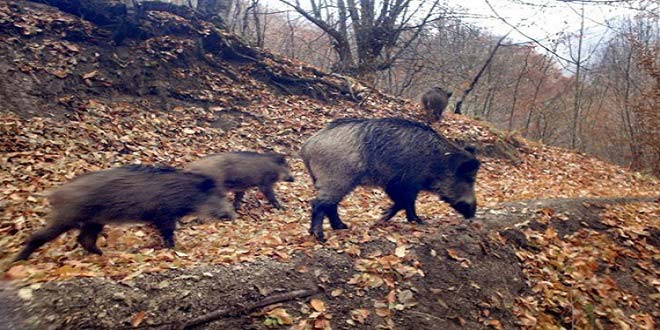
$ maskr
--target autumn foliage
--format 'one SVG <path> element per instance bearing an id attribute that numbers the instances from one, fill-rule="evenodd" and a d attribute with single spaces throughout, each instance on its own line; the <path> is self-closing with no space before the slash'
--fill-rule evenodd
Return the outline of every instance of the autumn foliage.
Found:
<path id="1" fill-rule="evenodd" d="M 333 119 L 341 117 L 417 117 L 421 110 L 418 104 L 364 88 L 359 102 L 337 94 L 316 98 L 304 93 L 284 92 L 280 82 L 264 78 L 263 68 L 286 73 L 324 86 L 318 70 L 304 63 L 266 53 L 256 62 L 227 59 L 211 50 L 199 55 L 198 31 L 175 33 L 128 41 L 121 49 L 91 33 L 100 27 L 42 4 L 0 2 L 0 67 L 8 72 L 0 86 L 1 96 L 15 86 L 22 88 L 18 97 L 0 99 L 0 153 L 0 261 L 5 277 L 25 285 L 83 277 L 94 277 L 128 281 L 143 274 L 202 265 L 239 264 L 266 259 L 288 262 L 296 254 L 328 249 L 351 256 L 355 273 L 347 284 L 362 292 L 387 292 L 370 305 L 351 310 L 347 323 L 356 327 L 377 318 L 392 327 L 396 314 L 416 307 L 419 294 L 401 285 L 426 276 L 414 251 L 423 237 L 432 237 L 441 228 L 461 224 L 461 218 L 433 195 L 422 195 L 418 201 L 419 215 L 428 220 L 429 226 L 415 226 L 395 217 L 392 228 L 374 224 L 387 204 L 384 192 L 360 187 L 341 203 L 340 211 L 352 230 L 329 233 L 328 242 L 322 245 L 308 235 L 309 203 L 315 192 L 297 152 L 303 141 Z M 231 150 L 273 151 L 289 155 L 295 183 L 280 183 L 276 190 L 287 210 L 277 210 L 249 191 L 236 221 L 217 221 L 190 216 L 181 220 L 175 249 L 163 249 L 154 228 L 141 225 L 109 226 L 98 243 L 105 255 L 89 255 L 76 246 L 73 231 L 46 245 L 28 261 L 13 264 L 9 262 L 31 232 L 43 226 L 50 209 L 42 193 L 85 172 L 132 163 L 164 163 L 179 167 L 204 155 Z M 563 236 L 549 228 L 541 232 L 530 228 L 522 228 L 534 251 L 516 247 L 527 285 L 532 289 L 509 308 L 518 316 L 514 322 L 528 329 L 571 325 L 582 328 L 608 326 L 653 328 L 654 321 L 647 310 L 639 312 L 634 292 L 622 290 L 608 274 L 625 259 L 634 270 L 633 280 L 657 288 L 657 245 L 649 244 L 658 230 L 658 203 L 618 206 L 603 211 L 600 230 L 585 228 Z M 497 212 L 495 207 L 504 202 L 565 197 L 656 196 L 659 181 L 585 155 L 503 134 L 488 124 L 462 116 L 446 114 L 442 124 L 433 128 L 454 140 L 474 142 L 483 149 L 505 145 L 516 150 L 517 160 L 483 156 L 476 189 L 482 213 Z M 330 305 L 316 297 L 306 305 L 301 319 L 281 306 L 261 313 L 268 326 L 292 325 L 297 329 L 329 329 L 336 320 Z M 566 80 L 554 68 L 547 68 L 548 85 L 541 85 L 536 99 L 521 99 L 520 109 L 534 109 L 560 89 L 555 82 Z M 186 19 L 168 12 L 149 11 L 144 24 L 151 26 L 191 26 Z M 433 251 L 466 270 L 478 266 L 458 250 Z M 363 245 L 380 240 L 393 244 L 393 251 L 363 251 Z M 502 328 L 501 321 L 482 314 L 478 319 L 485 327 Z M 529 210 L 540 223 L 556 216 L 542 210 Z M 531 69 L 542 64 L 542 58 L 529 53 Z M 136 312 L 130 323 L 139 326 L 146 314 Z M 524 122 L 529 114 L 521 110 L 514 120 Z M 329 297 L 340 297 L 343 292 L 332 290 Z M 639 109 L 651 109 L 653 104 L 641 104 Z M 457 316 L 460 325 L 468 316 Z M 498 244 L 511 244 L 501 237 Z M 135 88 L 125 87 L 133 80 Z M 500 103 L 495 96 L 489 102 Z"/>

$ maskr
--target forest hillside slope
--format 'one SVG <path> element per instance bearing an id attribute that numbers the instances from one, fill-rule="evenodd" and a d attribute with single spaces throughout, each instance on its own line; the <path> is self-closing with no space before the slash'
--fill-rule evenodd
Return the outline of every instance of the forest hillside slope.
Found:
<path id="1" fill-rule="evenodd" d="M 414 226 L 397 217 L 390 226 L 378 226 L 375 221 L 388 203 L 383 191 L 360 187 L 343 201 L 339 211 L 351 229 L 343 232 L 328 232 L 328 243 L 320 244 L 307 234 L 313 188 L 297 153 L 304 140 L 334 118 L 399 116 L 419 120 L 421 111 L 417 103 L 392 97 L 345 77 L 325 73 L 313 67 L 251 47 L 210 22 L 172 10 L 146 10 L 139 20 L 139 32 L 117 41 L 116 26 L 108 27 L 40 3 L 4 1 L 0 2 L 0 238 L 0 265 L 14 288 L 0 291 L 0 296 L 19 294 L 26 322 L 38 328 L 48 321 L 56 327 L 124 327 L 182 321 L 228 303 L 240 311 L 242 303 L 303 285 L 322 288 L 312 299 L 252 313 L 249 318 L 232 319 L 240 326 L 257 328 L 295 323 L 301 329 L 351 326 L 412 328 L 441 321 L 456 327 L 533 327 L 542 324 L 622 324 L 642 326 L 657 323 L 657 261 L 659 229 L 658 180 L 586 156 L 508 136 L 467 117 L 450 114 L 433 128 L 457 142 L 478 145 L 482 166 L 476 183 L 480 209 L 475 222 L 465 227 L 463 219 L 434 196 L 423 194 L 418 201 L 419 215 L 428 220 L 428 226 Z M 27 262 L 9 263 L 29 234 L 45 223 L 49 205 L 41 194 L 81 173 L 131 163 L 164 163 L 179 166 L 208 154 L 229 150 L 277 151 L 289 155 L 296 182 L 280 184 L 277 190 L 287 210 L 273 210 L 260 194 L 249 193 L 236 221 L 212 221 L 188 217 L 179 225 L 176 250 L 162 249 L 160 239 L 149 226 L 109 226 L 99 242 L 103 256 L 85 254 L 76 244 L 73 231 L 49 243 Z M 524 200 L 566 198 L 566 204 L 590 209 L 582 213 Z M 520 226 L 489 228 L 487 220 L 509 218 L 521 212 Z M 491 273 L 503 281 L 484 282 Z M 502 206 L 513 202 L 524 203 L 512 209 Z M 574 198 L 596 198 L 600 199 L 576 203 Z M 564 269 L 569 260 L 579 263 Z"/>

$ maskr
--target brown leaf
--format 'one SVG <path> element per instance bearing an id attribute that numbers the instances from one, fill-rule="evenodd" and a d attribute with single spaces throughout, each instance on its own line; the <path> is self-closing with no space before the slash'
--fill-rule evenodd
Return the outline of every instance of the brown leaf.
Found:
<path id="1" fill-rule="evenodd" d="M 89 79 L 95 77 L 98 73 L 98 71 L 96 70 L 89 72 L 82 75 L 82 78 L 85 79 Z"/>
<path id="2" fill-rule="evenodd" d="M 321 313 L 325 311 L 326 309 L 325 303 L 321 300 L 317 299 L 311 299 L 310 304 L 314 310 Z"/>
<path id="3" fill-rule="evenodd" d="M 357 322 L 361 324 L 363 324 L 369 315 L 370 314 L 369 310 L 365 309 L 357 309 L 351 311 L 351 318 Z"/>
<path id="4" fill-rule="evenodd" d="M 4 278 L 8 280 L 12 280 L 21 279 L 26 277 L 29 275 L 28 268 L 24 265 L 17 265 L 13 266 L 8 270 L 4 273 Z"/>
<path id="5" fill-rule="evenodd" d="M 146 313 L 143 311 L 141 311 L 137 313 L 131 318 L 131 323 L 132 327 L 138 327 L 146 316 Z"/>
<path id="6" fill-rule="evenodd" d="M 61 79 L 63 79 L 67 77 L 69 73 L 63 70 L 57 69 L 56 70 L 52 70 L 51 73 L 52 74 Z"/>
<path id="7" fill-rule="evenodd" d="M 387 308 L 377 308 L 375 309 L 376 315 L 377 315 L 381 317 L 388 317 L 391 315 L 391 311 Z"/>
<path id="8" fill-rule="evenodd" d="M 502 329 L 502 326 L 500 321 L 498 320 L 488 320 L 486 324 L 496 329 Z"/>
<path id="9" fill-rule="evenodd" d="M 267 316 L 277 319 L 279 324 L 285 325 L 289 325 L 293 324 L 293 319 L 284 308 L 276 308 L 268 312 L 267 311 Z"/>
<path id="10" fill-rule="evenodd" d="M 331 329 L 331 325 L 329 320 L 322 318 L 318 318 L 314 320 L 314 329 L 330 330 Z"/>
<path id="11" fill-rule="evenodd" d="M 336 289 L 332 291 L 331 292 L 331 296 L 333 297 L 337 297 L 341 295 L 342 295 L 343 291 L 343 289 Z"/>
<path id="12" fill-rule="evenodd" d="M 464 259 L 465 258 L 460 257 L 455 250 L 451 249 L 446 249 L 447 252 L 450 257 L 455 260 L 460 261 Z"/>

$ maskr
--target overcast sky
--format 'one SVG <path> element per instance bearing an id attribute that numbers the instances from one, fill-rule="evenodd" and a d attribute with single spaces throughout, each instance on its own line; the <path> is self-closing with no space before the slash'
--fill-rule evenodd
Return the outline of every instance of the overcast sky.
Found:
<path id="1" fill-rule="evenodd" d="M 580 22 L 580 4 L 571 4 L 555 0 L 488 0 L 497 13 L 503 17 L 510 23 L 517 26 L 525 34 L 534 38 L 541 39 L 551 38 L 558 33 L 565 32 L 575 32 L 579 30 Z M 485 0 L 444 0 L 445 3 L 452 7 L 462 7 L 470 14 L 481 16 L 484 18 L 466 19 L 476 25 L 490 29 L 495 34 L 503 35 L 510 31 L 511 27 L 496 18 Z M 602 25 L 609 19 L 619 16 L 631 16 L 635 14 L 635 10 L 627 9 L 628 5 L 585 5 L 585 29 L 592 34 L 602 34 L 605 29 Z M 262 0 L 263 3 L 272 8 L 283 9 L 289 8 L 278 0 Z M 510 35 L 510 39 L 517 41 L 525 41 L 526 37 L 514 31 Z M 303 5 L 308 1 L 300 0 Z"/>
<path id="2" fill-rule="evenodd" d="M 498 14 L 514 25 L 520 24 L 519 29 L 526 34 L 535 38 L 544 38 L 563 31 L 574 32 L 579 31 L 581 5 L 555 1 L 536 1 L 488 0 Z M 636 11 L 623 6 L 601 5 L 584 5 L 585 27 L 589 31 L 595 32 L 602 29 L 605 22 L 618 16 L 634 15 Z M 449 3 L 466 8 L 469 12 L 481 14 L 485 16 L 490 16 L 494 13 L 484 0 L 469 0 L 465 1 L 449 0 Z M 472 20 L 475 24 L 489 28 L 497 34 L 505 34 L 512 28 L 495 17 L 488 18 Z M 525 39 L 521 34 L 514 32 L 510 36 L 515 39 Z M 538 5 L 544 3 L 548 5 L 542 6 Z"/>
<path id="3" fill-rule="evenodd" d="M 520 30 L 531 37 L 542 39 L 563 31 L 569 31 L 574 32 L 580 29 L 580 4 L 570 3 L 554 0 L 488 0 L 496 12 L 512 24 L 519 25 Z M 452 7 L 463 7 L 468 13 L 484 17 L 477 19 L 467 19 L 472 23 L 489 29 L 495 33 L 503 35 L 510 31 L 511 27 L 494 17 L 493 12 L 485 0 L 445 0 L 444 3 Z M 587 4 L 585 8 L 585 25 L 587 29 L 596 31 L 601 30 L 603 23 L 612 18 L 619 16 L 631 16 L 637 12 L 632 9 L 628 9 L 626 4 L 614 5 L 597 5 Z M 261 2 L 272 8 L 283 9 L 289 8 L 278 0 L 262 0 Z M 513 31 L 509 38 L 520 41 L 526 38 Z M 300 0 L 302 5 L 308 2 L 304 0 Z"/>
<path id="4" fill-rule="evenodd" d="M 510 32 L 508 40 L 512 42 L 529 42 L 529 36 L 549 48 L 552 48 L 552 40 L 558 37 L 562 33 L 579 33 L 581 17 L 581 2 L 569 3 L 557 0 L 444 0 L 444 4 L 456 9 L 459 14 L 467 14 L 464 20 L 491 31 L 494 35 L 503 35 Z M 583 50 L 583 55 L 589 54 L 602 39 L 605 34 L 613 32 L 606 27 L 607 21 L 619 17 L 632 17 L 640 12 L 629 7 L 638 7 L 639 3 L 631 4 L 625 4 L 604 5 L 584 4 L 585 26 L 585 42 Z M 260 0 L 272 9 L 282 10 L 291 9 L 278 0 Z M 556 53 L 565 58 L 570 58 L 568 48 L 560 46 Z M 660 10 L 659 2 L 645 1 L 647 5 L 653 6 L 656 11 Z M 495 15 L 493 10 L 509 23 L 504 22 Z M 301 5 L 308 4 L 308 0 L 300 0 Z M 511 25 L 516 26 L 520 32 L 513 30 Z M 571 68 L 565 68 L 570 72 Z"/>

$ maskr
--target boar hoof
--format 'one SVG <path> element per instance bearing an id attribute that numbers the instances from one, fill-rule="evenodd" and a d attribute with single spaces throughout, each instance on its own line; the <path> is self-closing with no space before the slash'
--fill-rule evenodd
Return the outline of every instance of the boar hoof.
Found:
<path id="1" fill-rule="evenodd" d="M 322 243 L 326 241 L 326 240 L 322 231 L 323 230 L 317 230 L 311 229 L 310 232 L 310 234 L 314 236 L 316 239 L 318 241 Z"/>
<path id="2" fill-rule="evenodd" d="M 427 223 L 420 218 L 412 218 L 414 219 L 409 219 L 409 222 L 414 223 L 421 225 L 423 225 Z"/>
<path id="3" fill-rule="evenodd" d="M 333 229 L 334 230 L 344 230 L 350 228 L 347 225 L 342 222 L 338 222 L 340 223 L 332 224 L 331 225 Z"/>
<path id="4" fill-rule="evenodd" d="M 165 238 L 164 241 L 164 246 L 169 249 L 173 249 L 175 246 L 174 240 L 172 239 Z"/>

